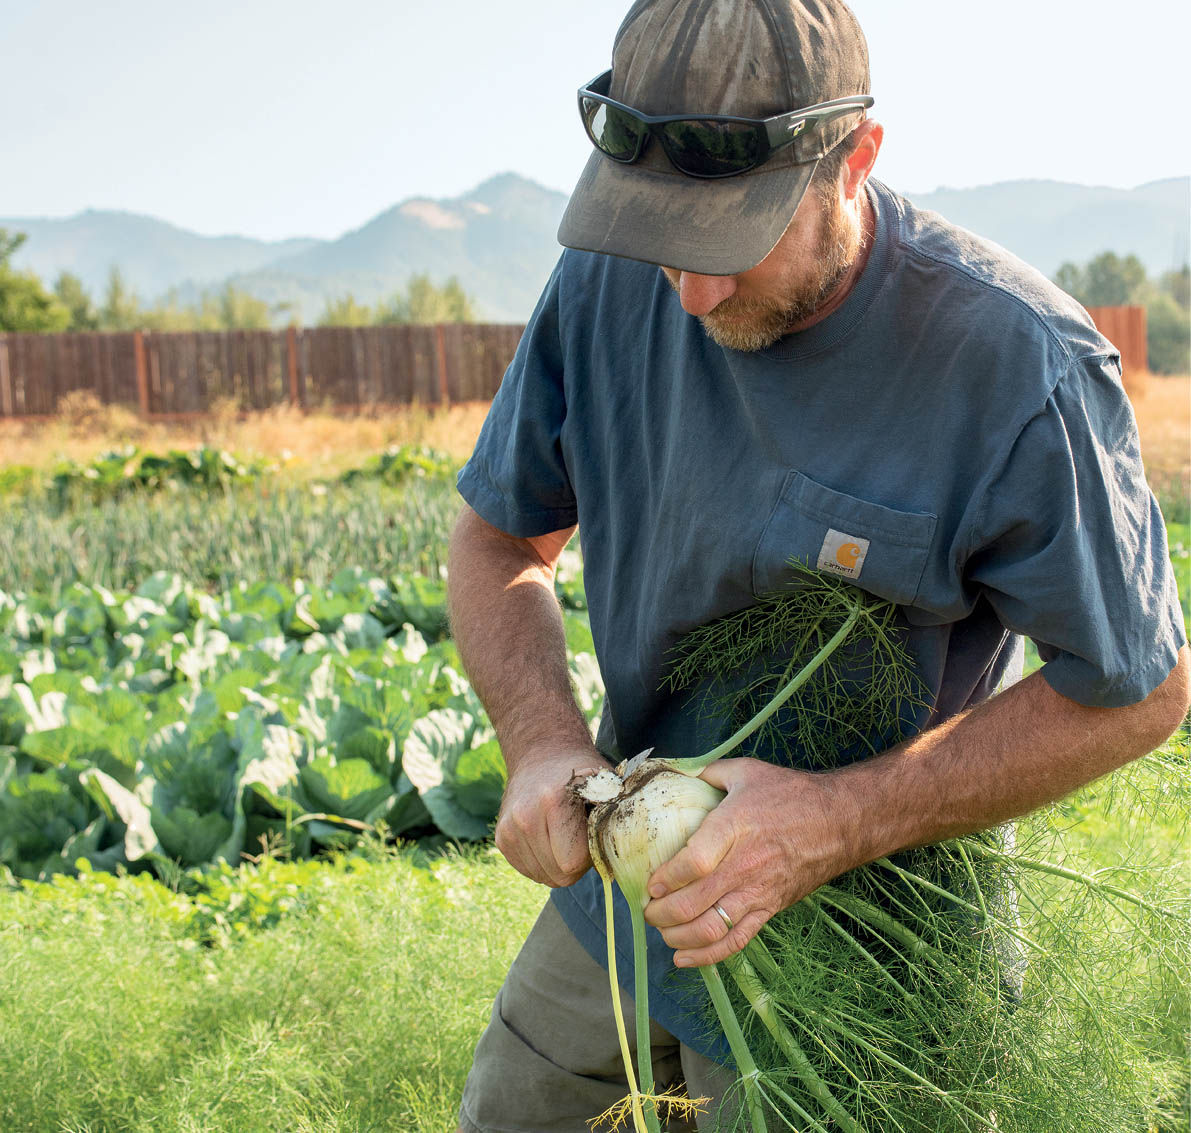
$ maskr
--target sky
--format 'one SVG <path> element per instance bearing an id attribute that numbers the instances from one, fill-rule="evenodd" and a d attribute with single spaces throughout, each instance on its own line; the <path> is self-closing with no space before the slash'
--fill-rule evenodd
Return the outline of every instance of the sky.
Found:
<path id="1" fill-rule="evenodd" d="M 0 217 L 68 216 L 90 207 L 147 214 L 207 235 L 338 237 L 409 197 L 449 198 L 461 195 L 492 175 L 512 171 L 568 193 L 591 150 L 576 113 L 575 89 L 610 65 L 612 41 L 629 0 L 284 0 L 152 0 L 0 0 Z M 869 43 L 875 109 L 887 132 L 877 174 L 893 188 L 910 193 L 1036 177 L 1123 188 L 1191 172 L 1188 108 L 1191 5 L 1170 0 L 1006 0 L 991 5 L 950 0 L 853 0 Z M 500 125 L 510 114 L 533 123 L 532 146 L 509 149 Z"/>

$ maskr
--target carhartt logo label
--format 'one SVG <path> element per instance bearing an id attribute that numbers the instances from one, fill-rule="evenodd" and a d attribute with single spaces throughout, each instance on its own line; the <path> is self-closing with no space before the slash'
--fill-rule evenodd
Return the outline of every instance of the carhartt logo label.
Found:
<path id="1" fill-rule="evenodd" d="M 850 578 L 859 578 L 870 544 L 869 540 L 831 529 L 827 534 L 819 554 L 817 565 L 818 569 Z"/>

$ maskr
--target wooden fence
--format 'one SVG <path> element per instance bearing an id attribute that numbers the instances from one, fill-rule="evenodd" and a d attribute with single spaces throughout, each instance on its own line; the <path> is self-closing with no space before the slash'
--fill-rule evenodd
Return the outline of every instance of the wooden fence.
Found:
<path id="1" fill-rule="evenodd" d="M 1099 331 L 1114 345 L 1121 355 L 1123 378 L 1127 387 L 1131 382 L 1143 380 L 1148 371 L 1146 312 L 1143 306 L 1089 307 L 1089 312 Z"/>
<path id="2" fill-rule="evenodd" d="M 492 324 L 446 324 L 437 326 L 327 327 L 275 331 L 0 334 L 0 417 L 40 417 L 55 414 L 61 398 L 75 390 L 91 390 L 102 403 L 128 405 L 149 418 L 183 417 L 208 412 L 217 401 L 228 398 L 247 411 L 287 405 L 303 409 L 356 409 L 412 403 L 437 404 L 493 398 L 524 327 Z"/>
<path id="3" fill-rule="evenodd" d="M 219 400 L 229 399 L 246 411 L 288 405 L 302 409 L 355 410 L 412 403 L 433 404 L 492 399 L 524 329 L 520 325 L 446 324 L 437 326 L 333 327 L 274 331 L 0 334 L 0 417 L 40 417 L 54 414 L 62 397 L 75 390 L 91 390 L 103 403 L 133 406 L 145 417 L 165 418 L 204 414 Z M 1126 384 L 1143 379 L 1147 369 L 1145 310 L 1140 307 L 1105 307 L 1089 311 L 1100 330 L 1120 350 Z"/>

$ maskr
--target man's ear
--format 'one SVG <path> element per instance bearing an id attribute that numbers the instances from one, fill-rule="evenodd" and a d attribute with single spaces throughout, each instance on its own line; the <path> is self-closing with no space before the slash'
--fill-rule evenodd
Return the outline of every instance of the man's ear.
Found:
<path id="1" fill-rule="evenodd" d="M 862 189 L 876 161 L 883 139 L 883 125 L 873 120 L 865 120 L 853 132 L 854 144 L 850 153 L 845 160 L 842 172 L 843 181 L 842 188 L 846 200 L 855 199 Z"/>

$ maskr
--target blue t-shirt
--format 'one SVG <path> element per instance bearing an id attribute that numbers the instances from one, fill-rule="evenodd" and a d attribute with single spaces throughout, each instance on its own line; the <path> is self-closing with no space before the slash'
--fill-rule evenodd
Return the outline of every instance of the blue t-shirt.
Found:
<path id="1" fill-rule="evenodd" d="M 986 697 L 1020 673 L 1023 634 L 1036 642 L 1051 687 L 1084 704 L 1114 707 L 1140 701 L 1170 673 L 1185 636 L 1161 516 L 1144 478 L 1134 417 L 1120 381 L 1119 356 L 1073 300 L 1013 256 L 870 182 L 876 225 L 870 258 L 852 291 L 828 318 L 761 351 L 744 353 L 715 345 L 655 266 L 591 253 L 564 251 L 521 341 L 458 488 L 487 523 L 523 538 L 579 525 L 592 632 L 607 692 L 597 745 L 614 760 L 651 746 L 674 755 L 702 753 L 721 737 L 722 724 L 693 709 L 689 696 L 662 691 L 667 654 L 688 631 L 790 583 L 792 558 L 814 565 L 841 560 L 855 586 L 898 604 L 908 646 L 929 694 L 911 725 L 926 728 Z M 650 929 L 651 1014 L 675 1035 L 713 1057 L 725 1057 L 682 1001 L 690 986 L 658 934 Z M 552 899 L 592 957 L 605 962 L 601 887 L 594 871 Z M 627 912 L 620 901 L 617 932 L 631 982 Z"/>

